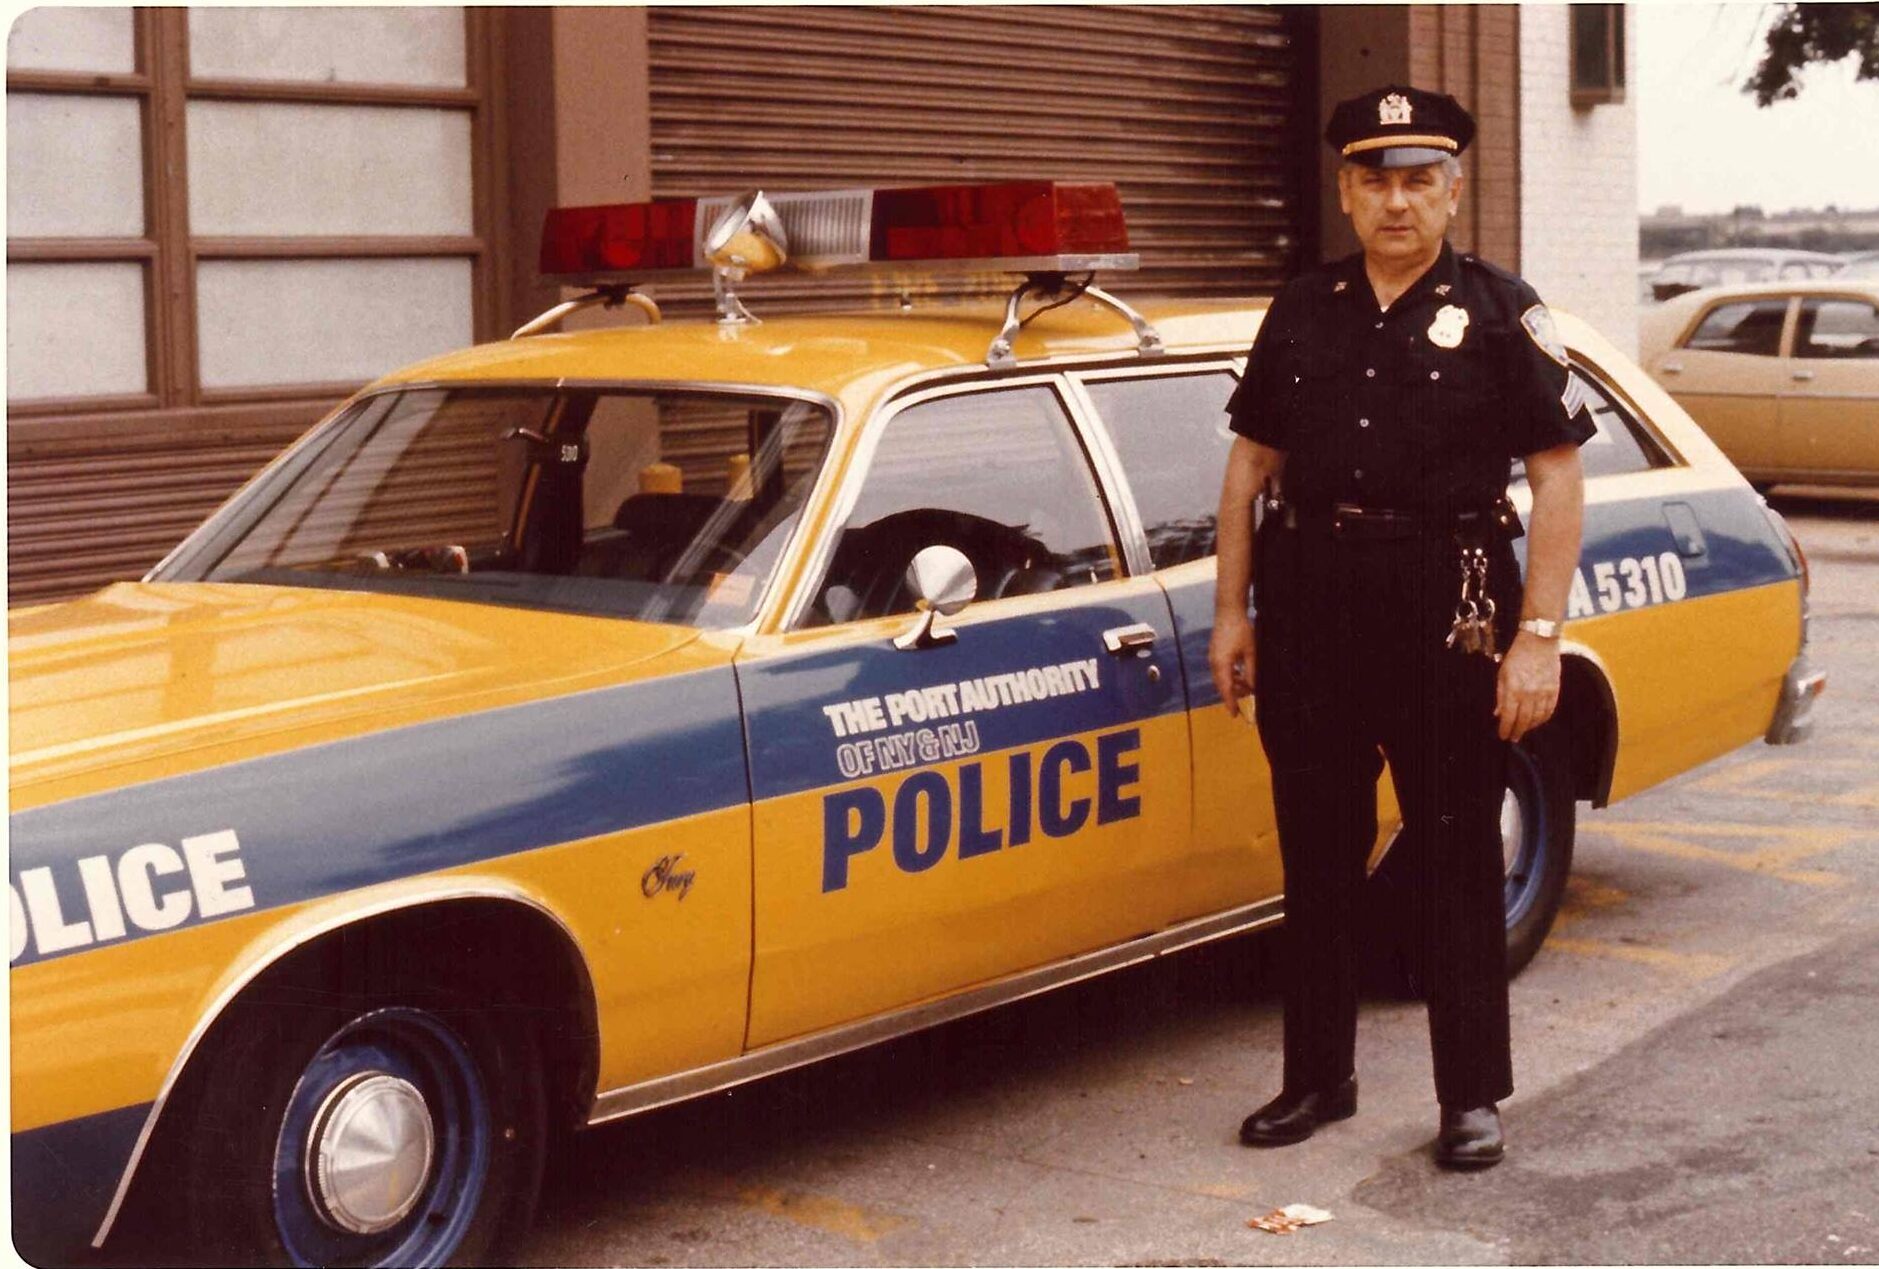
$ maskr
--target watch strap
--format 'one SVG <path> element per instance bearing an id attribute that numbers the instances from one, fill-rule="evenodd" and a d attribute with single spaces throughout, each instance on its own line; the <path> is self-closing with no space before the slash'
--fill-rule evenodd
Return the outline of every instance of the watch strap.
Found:
<path id="1" fill-rule="evenodd" d="M 1561 635 L 1562 623 L 1539 618 L 1528 618 L 1519 622 L 1519 629 L 1546 639 L 1556 639 Z"/>

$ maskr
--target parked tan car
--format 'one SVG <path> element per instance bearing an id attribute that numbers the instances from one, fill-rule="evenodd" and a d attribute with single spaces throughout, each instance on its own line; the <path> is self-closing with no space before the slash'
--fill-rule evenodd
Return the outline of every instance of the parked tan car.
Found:
<path id="1" fill-rule="evenodd" d="M 1639 363 L 1671 393 L 1750 480 L 1760 486 L 1784 482 L 1879 485 L 1879 279 L 1837 278 L 1823 280 L 1710 288 L 1679 296 L 1642 314 Z"/>

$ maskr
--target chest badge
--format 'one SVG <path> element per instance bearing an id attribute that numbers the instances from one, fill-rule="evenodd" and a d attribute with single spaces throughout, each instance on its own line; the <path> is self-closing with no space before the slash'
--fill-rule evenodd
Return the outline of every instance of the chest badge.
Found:
<path id="1" fill-rule="evenodd" d="M 1461 344 L 1470 319 L 1466 310 L 1454 305 L 1445 305 L 1437 313 L 1426 334 L 1434 345 L 1452 350 Z"/>

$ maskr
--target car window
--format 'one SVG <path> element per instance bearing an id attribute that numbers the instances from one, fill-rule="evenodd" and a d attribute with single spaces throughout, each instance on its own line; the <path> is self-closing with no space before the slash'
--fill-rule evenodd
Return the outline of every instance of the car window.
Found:
<path id="1" fill-rule="evenodd" d="M 1227 428 L 1226 405 L 1237 383 L 1232 373 L 1221 371 L 1130 379 L 1096 379 L 1085 383 L 1117 450 L 1144 529 L 1153 567 L 1163 568 L 1215 554 L 1218 496 L 1233 435 Z"/>
<path id="2" fill-rule="evenodd" d="M 373 591 L 623 617 L 708 628 L 738 626 L 752 618 L 822 461 L 834 420 L 823 405 L 757 394 L 567 391 L 545 388 L 421 389 L 365 397 L 333 423 L 324 441 L 249 489 L 222 524 L 214 520 L 186 543 L 158 577 Z"/>
<path id="3" fill-rule="evenodd" d="M 1685 347 L 1694 350 L 1706 350 L 1770 356 L 1778 355 L 1782 328 L 1789 301 L 1782 297 L 1762 300 L 1724 304 L 1710 311 L 1686 341 Z"/>
<path id="4" fill-rule="evenodd" d="M 973 565 L 980 600 L 1064 589 L 1115 578 L 1119 555 L 1086 458 L 1056 390 L 1042 384 L 944 396 L 904 408 L 887 423 L 866 473 L 857 502 L 840 531 L 826 576 L 804 624 L 823 625 L 914 611 L 914 598 L 903 577 L 915 553 L 930 545 L 949 545 L 963 552 Z"/>
<path id="5" fill-rule="evenodd" d="M 1879 359 L 1879 315 L 1870 303 L 1846 300 L 1806 300 L 1803 305 L 1796 340 L 1796 356 L 1811 358 L 1863 359 Z"/>
<path id="6" fill-rule="evenodd" d="M 1575 359 L 1564 398 L 1569 413 L 1586 412 L 1596 430 L 1580 449 L 1583 473 L 1588 479 L 1674 465 L 1675 460 L 1657 443 L 1598 372 Z M 1525 480 L 1524 464 L 1517 459 L 1514 465 L 1514 481 Z"/>

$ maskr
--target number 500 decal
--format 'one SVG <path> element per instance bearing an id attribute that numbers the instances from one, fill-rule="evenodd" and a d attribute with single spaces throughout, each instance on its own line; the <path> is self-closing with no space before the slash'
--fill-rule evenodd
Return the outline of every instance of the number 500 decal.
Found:
<path id="1" fill-rule="evenodd" d="M 1674 552 L 1668 551 L 1656 556 L 1627 557 L 1614 561 L 1595 562 L 1589 569 L 1582 567 L 1576 571 L 1572 582 L 1567 615 L 1571 619 L 1684 599 L 1687 592 L 1687 581 L 1680 557 Z"/>

